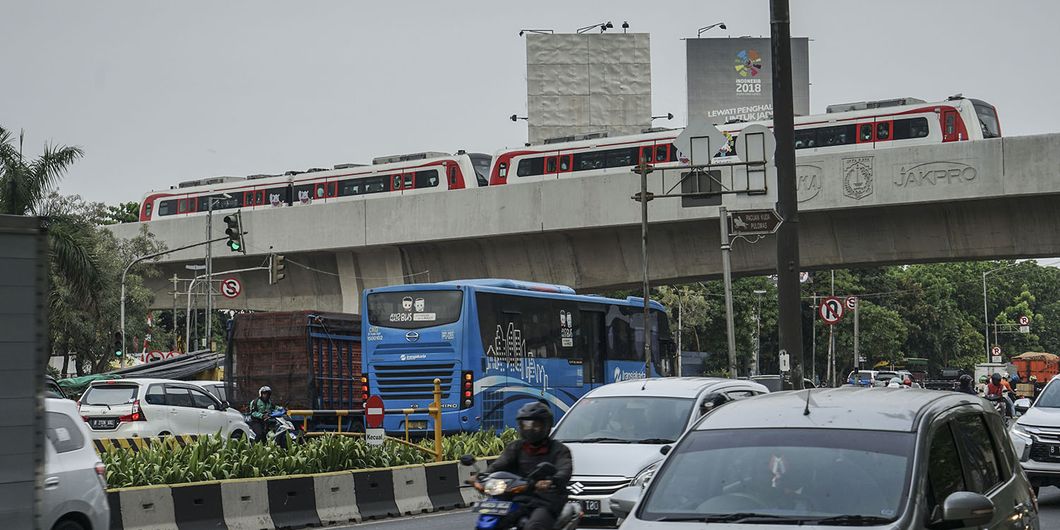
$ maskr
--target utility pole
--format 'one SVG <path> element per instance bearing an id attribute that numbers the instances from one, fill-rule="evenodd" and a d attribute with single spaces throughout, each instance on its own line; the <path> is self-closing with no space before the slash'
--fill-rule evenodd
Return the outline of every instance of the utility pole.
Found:
<path id="1" fill-rule="evenodd" d="M 213 290 L 211 281 L 207 281 L 205 284 L 207 292 L 205 316 L 205 333 L 208 347 L 210 343 L 212 318 L 212 300 Z M 210 196 L 207 200 L 208 204 L 207 231 L 206 240 L 212 239 L 212 212 L 215 197 Z M 212 278 L 212 244 L 206 244 L 206 276 L 208 280 Z"/>
<path id="2" fill-rule="evenodd" d="M 175 273 L 171 280 L 173 283 L 173 299 L 172 322 L 172 336 L 170 348 L 171 351 L 176 351 L 177 333 L 177 324 L 176 319 L 177 315 L 178 293 L 178 277 Z"/>
<path id="3" fill-rule="evenodd" d="M 777 233 L 777 264 L 779 313 L 778 330 L 780 351 L 789 353 L 793 389 L 803 389 L 803 342 L 801 326 L 800 287 L 799 275 L 800 271 L 798 228 L 799 224 L 794 149 L 794 122 L 791 71 L 789 0 L 771 0 L 770 6 L 773 79 L 772 83 L 773 109 L 773 130 L 776 140 L 775 164 L 777 169 L 778 191 L 777 212 L 783 220 Z"/>
<path id="4" fill-rule="evenodd" d="M 720 232 L 724 290 L 726 313 L 727 343 L 729 367 L 729 377 L 734 379 L 738 376 L 737 371 L 733 309 L 731 266 L 730 260 L 731 242 L 729 234 L 727 209 L 723 206 L 719 208 Z"/>
<path id="5" fill-rule="evenodd" d="M 639 200 L 641 204 L 642 252 L 643 294 L 643 319 L 642 326 L 643 330 L 644 354 L 645 369 L 644 370 L 645 378 L 649 378 L 651 374 L 651 334 L 649 300 L 649 277 L 647 243 L 648 235 L 648 201 L 652 200 L 652 196 L 647 192 L 647 176 L 653 169 L 646 160 L 641 160 L 637 168 L 641 177 L 641 191 L 639 195 Z"/>

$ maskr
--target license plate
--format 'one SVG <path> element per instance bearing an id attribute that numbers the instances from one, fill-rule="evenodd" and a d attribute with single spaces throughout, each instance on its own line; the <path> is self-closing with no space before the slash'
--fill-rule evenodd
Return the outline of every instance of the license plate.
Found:
<path id="1" fill-rule="evenodd" d="M 1049 456 L 1060 456 L 1060 445 L 1049 445 L 1048 448 L 1049 446 L 1048 452 Z"/>
<path id="2" fill-rule="evenodd" d="M 582 500 L 578 502 L 580 502 L 583 511 L 585 515 L 599 515 L 601 508 L 600 500 Z"/>
<path id="3" fill-rule="evenodd" d="M 512 503 L 508 501 L 482 501 L 477 504 L 475 508 L 476 513 L 494 515 L 504 515 L 509 513 Z"/>
<path id="4" fill-rule="evenodd" d="M 427 430 L 427 420 L 411 420 L 407 423 L 409 430 Z"/>
<path id="5" fill-rule="evenodd" d="M 95 429 L 115 429 L 119 421 L 115 418 L 96 418 L 94 419 L 90 419 L 89 422 L 90 426 Z"/>

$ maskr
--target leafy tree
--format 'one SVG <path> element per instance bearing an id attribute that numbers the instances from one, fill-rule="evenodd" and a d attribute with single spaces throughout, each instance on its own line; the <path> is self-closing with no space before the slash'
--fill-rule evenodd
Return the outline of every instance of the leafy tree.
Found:
<path id="1" fill-rule="evenodd" d="M 106 216 L 101 220 L 102 224 L 107 224 L 130 223 L 139 221 L 139 213 L 140 203 L 133 201 L 121 203 L 117 205 L 111 205 L 106 207 Z"/>

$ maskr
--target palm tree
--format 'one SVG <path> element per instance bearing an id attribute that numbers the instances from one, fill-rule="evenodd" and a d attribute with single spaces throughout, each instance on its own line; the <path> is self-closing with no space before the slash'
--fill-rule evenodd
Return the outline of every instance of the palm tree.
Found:
<path id="1" fill-rule="evenodd" d="M 0 126 L 0 213 L 12 215 L 34 215 L 42 217 L 49 234 L 50 246 L 50 258 L 52 270 L 68 280 L 72 289 L 85 300 L 90 302 L 96 300 L 95 287 L 100 283 L 100 270 L 91 246 L 86 244 L 82 224 L 61 212 L 49 207 L 46 198 L 69 167 L 84 154 L 82 149 L 75 146 L 58 146 L 46 145 L 43 154 L 38 158 L 28 162 L 23 159 L 22 152 L 23 133 L 19 133 L 18 148 L 13 143 L 13 134 Z"/>

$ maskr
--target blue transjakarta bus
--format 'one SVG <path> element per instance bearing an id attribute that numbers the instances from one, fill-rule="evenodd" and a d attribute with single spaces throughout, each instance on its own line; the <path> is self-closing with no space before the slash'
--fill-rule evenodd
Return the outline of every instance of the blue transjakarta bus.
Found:
<path id="1" fill-rule="evenodd" d="M 441 379 L 444 432 L 497 430 L 514 425 L 517 408 L 534 399 L 550 402 L 557 419 L 582 395 L 597 386 L 621 380 L 668 374 L 674 350 L 664 307 L 653 300 L 650 305 L 650 337 L 653 355 L 651 374 L 646 374 L 643 353 L 643 298 L 630 297 L 625 300 L 575 294 L 571 287 L 500 279 L 483 279 L 384 287 L 365 290 L 363 304 L 363 400 L 370 394 L 381 396 L 387 409 L 408 408 L 424 410 L 407 418 L 410 433 L 433 428 L 426 412 L 433 398 L 433 379 Z M 404 414 L 387 414 L 383 428 L 390 433 L 403 433 L 406 427 Z"/>

